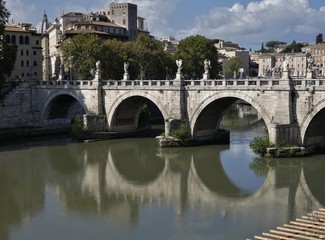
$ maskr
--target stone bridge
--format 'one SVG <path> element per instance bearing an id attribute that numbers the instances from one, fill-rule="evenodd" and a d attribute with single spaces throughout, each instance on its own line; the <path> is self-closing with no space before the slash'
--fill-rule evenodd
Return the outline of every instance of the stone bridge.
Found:
<path id="1" fill-rule="evenodd" d="M 223 79 L 213 80 L 206 79 L 196 80 L 185 80 L 179 76 L 173 80 L 104 80 L 97 74 L 94 80 L 66 80 L 31 82 L 21 84 L 9 93 L 2 103 L 0 115 L 0 128 L 6 127 L 29 126 L 46 126 L 58 123 L 69 123 L 76 115 L 85 114 L 96 116 L 104 116 L 105 121 L 98 125 L 100 131 L 105 130 L 119 132 L 125 132 L 137 130 L 141 127 L 140 119 L 144 109 L 151 104 L 159 110 L 165 122 L 165 132 L 168 136 L 171 129 L 182 124 L 189 125 L 193 139 L 210 139 L 218 133 L 223 115 L 230 105 L 239 99 L 253 106 L 264 120 L 271 142 L 277 144 L 285 142 L 289 144 L 304 145 L 321 144 L 325 142 L 325 129 L 322 125 L 325 119 L 325 79 L 294 79 L 289 77 L 280 79 L 265 78 L 228 80 Z"/>

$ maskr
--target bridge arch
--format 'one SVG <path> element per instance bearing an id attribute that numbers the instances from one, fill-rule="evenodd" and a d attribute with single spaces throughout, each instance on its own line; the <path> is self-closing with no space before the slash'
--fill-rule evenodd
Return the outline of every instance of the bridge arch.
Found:
<path id="1" fill-rule="evenodd" d="M 216 93 L 209 96 L 202 101 L 195 109 L 190 117 L 190 122 L 191 132 L 193 137 L 200 137 L 197 131 L 197 126 L 200 118 L 205 111 L 207 111 L 206 114 L 209 114 L 209 106 L 211 107 L 210 110 L 214 107 L 218 106 L 218 101 L 222 108 L 218 109 L 217 113 L 219 118 L 215 121 L 219 121 L 214 126 L 219 127 L 220 122 L 224 113 L 227 109 L 232 104 L 237 100 L 240 99 L 245 101 L 254 107 L 261 116 L 266 126 L 269 133 L 270 134 L 272 122 L 271 118 L 265 109 L 260 105 L 258 103 L 253 97 L 247 95 L 240 92 L 230 91 L 226 91 L 228 92 Z M 216 106 L 213 106 L 214 103 L 216 103 Z M 215 108 L 212 110 L 215 112 Z"/>
<path id="2" fill-rule="evenodd" d="M 303 141 L 303 145 L 308 145 L 324 143 L 325 141 L 325 132 L 321 132 L 320 129 L 323 129 L 323 126 L 320 127 L 318 124 L 323 124 L 325 120 L 325 99 L 323 99 L 316 104 L 315 103 L 313 110 L 307 113 L 303 119 L 300 125 L 300 128 L 301 138 Z M 317 135 L 313 137 L 312 136 L 308 136 L 308 132 L 312 131 L 312 126 L 313 122 L 315 125 L 314 129 L 317 129 L 315 130 L 318 135 Z M 319 133 L 323 134 L 320 137 Z"/>
<path id="3" fill-rule="evenodd" d="M 89 111 L 88 110 L 87 106 L 85 105 L 83 99 L 82 101 L 82 96 L 78 96 L 78 95 L 70 91 L 66 90 L 62 90 L 54 92 L 46 98 L 46 100 L 44 104 L 43 105 L 41 112 L 41 120 L 42 124 L 48 124 L 50 118 L 52 117 L 59 117 L 57 118 L 63 117 L 67 118 L 70 111 L 72 107 L 78 108 L 77 112 L 75 112 L 75 114 L 77 113 L 81 115 Z M 59 109 L 60 107 L 60 113 L 56 112 L 56 116 L 52 115 L 54 114 L 56 103 Z"/>
<path id="4" fill-rule="evenodd" d="M 143 92 L 137 91 L 139 92 L 126 92 L 120 95 L 109 107 L 107 113 L 107 119 L 109 128 L 111 129 L 114 124 L 114 119 L 116 116 L 117 112 L 124 102 L 125 103 L 129 100 L 137 99 L 135 98 L 141 99 L 142 103 L 143 104 L 144 104 L 149 101 L 155 105 L 163 116 L 163 119 L 167 119 L 168 114 L 162 102 L 156 97 L 154 95 L 147 92 Z M 140 112 L 142 109 L 140 105 L 142 104 L 140 103 L 139 102 L 138 106 L 134 105 L 137 103 L 133 102 L 132 101 L 133 106 L 132 107 L 138 107 L 137 111 L 133 113 L 135 114 L 132 116 L 135 118 L 139 117 Z"/>

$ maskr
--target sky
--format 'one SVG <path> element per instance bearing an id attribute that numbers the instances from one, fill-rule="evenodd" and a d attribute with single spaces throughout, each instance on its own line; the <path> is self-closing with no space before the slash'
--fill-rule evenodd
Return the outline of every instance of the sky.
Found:
<path id="1" fill-rule="evenodd" d="M 290 43 L 294 40 L 298 42 L 307 42 L 311 44 L 315 43 L 316 35 L 320 33 L 325 34 L 325 0 L 123 0 L 125 1 L 118 0 L 115 2 L 130 2 L 138 5 L 138 15 L 145 18 L 145 27 L 157 38 L 165 36 L 173 36 L 179 40 L 191 35 L 199 34 L 212 39 L 221 39 L 238 43 L 242 47 L 247 49 L 259 50 L 262 43 L 273 40 L 277 40 Z M 54 0 L 5 0 L 7 9 L 11 12 L 11 19 L 15 22 L 22 22 L 31 23 L 35 26 L 41 20 L 44 10 L 47 14 L 50 22 L 60 17 L 61 13 L 66 13 L 71 11 L 96 12 L 102 8 L 108 6 L 111 0 L 66 0 L 62 1 Z"/>

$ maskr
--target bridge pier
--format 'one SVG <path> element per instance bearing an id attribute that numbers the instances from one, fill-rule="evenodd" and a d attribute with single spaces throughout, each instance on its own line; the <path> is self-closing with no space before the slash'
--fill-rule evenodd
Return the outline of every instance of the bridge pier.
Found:
<path id="1" fill-rule="evenodd" d="M 301 146 L 302 142 L 301 138 L 300 137 L 300 130 L 298 126 L 293 124 L 273 124 L 269 130 L 269 137 L 270 143 L 274 144 L 275 145 L 290 145 Z"/>

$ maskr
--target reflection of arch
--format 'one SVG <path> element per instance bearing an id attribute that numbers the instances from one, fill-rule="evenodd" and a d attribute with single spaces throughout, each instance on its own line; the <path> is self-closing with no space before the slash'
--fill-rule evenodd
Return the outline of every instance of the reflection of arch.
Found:
<path id="1" fill-rule="evenodd" d="M 306 184 L 305 188 L 307 193 L 308 193 L 310 199 L 316 199 L 318 200 L 312 202 L 315 204 L 318 203 L 323 206 L 325 206 L 325 197 L 324 186 L 321 184 L 325 182 L 325 174 L 324 176 L 325 168 L 325 162 L 322 160 L 318 160 L 317 164 L 314 162 L 311 164 L 306 163 L 303 167 L 304 183 Z M 309 184 L 312 183 L 314 184 Z"/>
<path id="2" fill-rule="evenodd" d="M 165 109 L 163 104 L 153 95 L 149 93 L 145 93 L 139 92 L 135 93 L 127 92 L 117 98 L 110 107 L 107 116 L 109 126 L 112 126 L 112 124 L 114 120 L 114 115 L 116 114 L 116 110 L 118 110 L 121 103 L 133 97 L 139 97 L 144 98 L 150 101 L 157 106 L 157 107 L 161 113 L 164 119 L 168 119 L 168 115 L 166 109 Z"/>
<path id="3" fill-rule="evenodd" d="M 269 133 L 270 133 L 271 127 L 271 121 L 270 117 L 265 109 L 261 106 L 256 103 L 254 99 L 240 92 L 230 92 L 226 91 L 228 92 L 217 93 L 210 96 L 203 100 L 193 112 L 193 113 L 190 119 L 190 124 L 192 132 L 192 135 L 194 135 L 194 131 L 198 120 L 202 112 L 211 104 L 216 101 L 219 101 L 228 97 L 229 101 L 227 104 L 230 106 L 232 104 L 229 104 L 234 102 L 235 101 L 231 102 L 231 99 L 242 99 L 254 107 L 261 116 L 264 121 Z M 224 108 L 220 110 L 223 112 L 228 109 Z"/>
<path id="4" fill-rule="evenodd" d="M 306 113 L 306 114 L 302 121 L 300 127 L 301 125 L 301 139 L 303 139 L 303 144 L 304 146 L 307 142 L 307 138 L 306 140 L 307 134 L 306 135 L 308 128 L 310 125 L 312 121 L 316 116 L 319 113 L 325 108 L 325 99 L 322 100 L 318 102 L 318 103 L 314 105 L 314 107 L 313 111 Z"/>
<path id="5" fill-rule="evenodd" d="M 191 165 L 191 172 L 196 179 L 197 184 L 203 186 L 211 192 L 215 193 L 221 196 L 228 197 L 241 197 L 249 195 L 246 191 L 241 189 L 232 182 L 225 171 L 220 160 L 220 155 L 215 155 L 215 151 L 207 151 L 203 149 L 204 152 L 193 152 L 193 161 Z M 212 153 L 208 155 L 208 153 Z"/>
<path id="6" fill-rule="evenodd" d="M 139 145 L 139 141 L 135 139 L 130 139 L 128 143 L 119 144 L 118 142 L 111 147 L 110 154 L 116 170 L 122 177 L 130 182 L 139 183 L 137 184 L 146 185 L 151 182 L 153 182 L 158 178 L 165 168 L 165 162 L 162 158 L 156 157 L 157 146 L 156 143 L 150 140 L 146 141 L 146 148 L 143 148 L 143 144 Z M 148 151 L 153 153 L 148 155 Z M 141 175 L 138 174 L 141 172 Z"/>
<path id="7" fill-rule="evenodd" d="M 70 91 L 66 90 L 64 90 L 62 91 L 55 92 L 48 97 L 45 103 L 42 108 L 41 113 L 41 117 L 42 121 L 47 120 L 48 118 L 49 111 L 51 111 L 51 109 L 50 109 L 55 102 L 56 101 L 61 98 L 63 100 L 69 100 L 70 105 L 66 102 L 66 103 L 60 105 L 61 107 L 65 107 L 66 112 L 73 102 L 75 104 L 76 104 L 80 105 L 83 111 L 82 115 L 88 111 L 86 105 L 85 106 L 84 101 L 81 100 L 80 97 Z M 67 117 L 67 115 L 64 116 Z M 62 115 L 64 112 L 61 114 Z"/>

